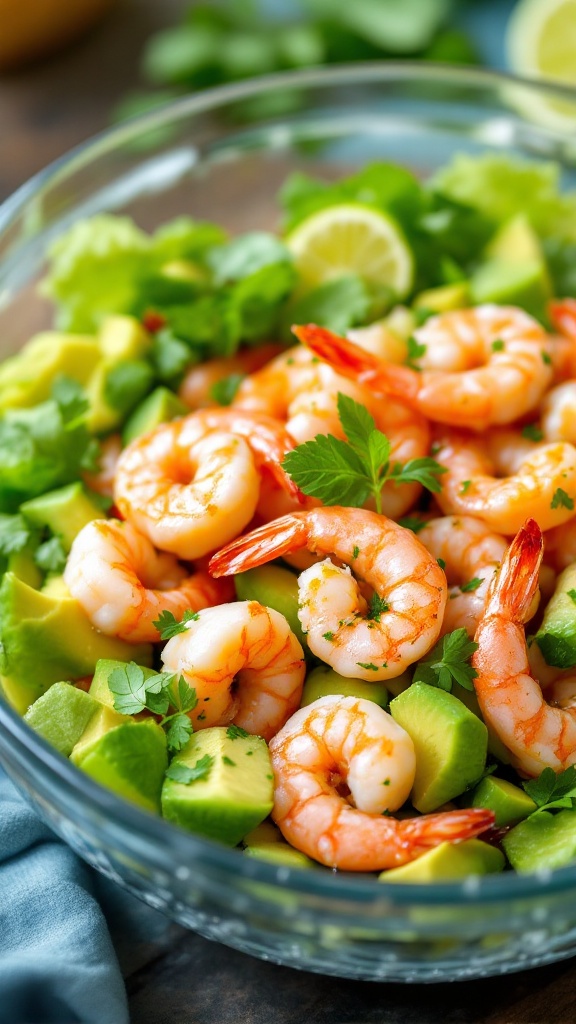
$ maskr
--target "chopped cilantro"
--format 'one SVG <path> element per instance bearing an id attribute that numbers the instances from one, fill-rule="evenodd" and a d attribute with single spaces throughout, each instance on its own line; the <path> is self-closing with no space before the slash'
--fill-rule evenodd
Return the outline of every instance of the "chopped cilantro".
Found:
<path id="1" fill-rule="evenodd" d="M 210 389 L 210 395 L 220 406 L 230 406 L 245 375 L 241 373 L 232 373 L 226 377 L 215 382 Z"/>
<path id="2" fill-rule="evenodd" d="M 250 736 L 250 733 L 249 733 L 240 727 L 234 724 L 228 726 L 226 734 L 229 739 L 234 740 L 238 738 L 246 738 Z"/>
<path id="3" fill-rule="evenodd" d="M 562 507 L 564 507 L 569 510 L 574 510 L 574 500 L 561 488 L 557 488 L 553 496 L 550 506 L 551 509 L 556 509 Z"/>
<path id="4" fill-rule="evenodd" d="M 542 430 L 535 424 L 526 424 L 521 431 L 521 435 L 526 439 L 537 442 L 542 441 L 544 436 Z"/>
<path id="5" fill-rule="evenodd" d="M 379 622 L 382 614 L 389 610 L 389 604 L 375 592 L 371 595 L 368 612 L 368 619 Z"/>
<path id="6" fill-rule="evenodd" d="M 422 530 L 427 524 L 426 520 L 423 520 L 416 517 L 408 516 L 397 519 L 397 523 L 403 527 L 410 530 L 416 534 Z"/>
<path id="7" fill-rule="evenodd" d="M 497 339 L 492 342 L 491 346 L 492 352 L 496 352 L 504 350 L 505 346 L 505 342 L 501 339 Z"/>
<path id="8" fill-rule="evenodd" d="M 236 766 L 236 762 L 226 755 L 222 755 L 222 761 L 225 765 L 234 767 Z"/>
<path id="9" fill-rule="evenodd" d="M 466 480 L 462 481 L 461 486 L 460 492 L 461 494 L 465 494 L 471 486 L 472 482 L 469 478 L 468 480 Z"/>
<path id="10" fill-rule="evenodd" d="M 365 668 L 363 669 L 374 671 L 378 671 L 378 666 L 372 663 L 368 663 L 358 662 L 356 664 L 360 667 Z"/>
<path id="11" fill-rule="evenodd" d="M 197 620 L 200 613 L 190 610 L 185 611 L 183 615 L 182 620 L 178 622 L 172 612 L 166 609 L 160 613 L 158 620 L 153 621 L 153 625 L 158 629 L 162 640 L 167 640 L 177 635 L 186 631 L 188 622 Z"/>
<path id="12" fill-rule="evenodd" d="M 191 767 L 180 762 L 173 761 L 166 771 L 166 777 L 175 781 L 188 785 L 194 782 L 207 779 L 214 763 L 214 757 L 209 754 L 205 754 Z"/>
<path id="13" fill-rule="evenodd" d="M 354 559 L 358 558 L 358 557 L 360 553 L 360 549 L 356 544 L 353 549 L 353 553 L 352 556 Z"/>
<path id="14" fill-rule="evenodd" d="M 445 571 L 446 566 L 446 562 L 443 558 L 439 557 L 438 559 L 437 557 L 437 562 L 441 569 Z"/>
<path id="15" fill-rule="evenodd" d="M 39 568 L 46 572 L 57 573 L 61 573 L 66 565 L 67 555 L 65 550 L 59 537 L 54 536 L 40 545 L 34 553 L 34 561 Z"/>
<path id="16" fill-rule="evenodd" d="M 467 690 L 473 691 L 473 679 L 477 676 L 477 672 L 469 663 L 469 659 L 479 645 L 473 641 L 470 641 L 465 628 L 459 628 L 443 637 L 430 653 L 425 661 L 421 661 L 416 667 L 413 677 L 413 682 L 420 681 L 450 691 L 454 680 Z"/>
<path id="17" fill-rule="evenodd" d="M 474 577 L 466 583 L 460 586 L 460 590 L 464 593 L 472 592 L 479 588 L 483 582 L 482 578 Z"/>
<path id="18" fill-rule="evenodd" d="M 576 603 L 576 589 L 572 588 L 566 592 L 569 597 L 571 598 L 574 603 Z"/>
<path id="19" fill-rule="evenodd" d="M 551 365 L 552 363 L 552 359 L 550 355 L 547 351 L 543 350 L 541 352 L 542 360 L 545 365 Z"/>
<path id="20" fill-rule="evenodd" d="M 420 368 L 414 365 L 417 361 L 425 355 L 427 347 L 426 344 L 420 343 L 417 340 L 414 336 L 409 336 L 407 343 L 407 355 L 406 364 L 417 370 Z"/>
<path id="21" fill-rule="evenodd" d="M 324 639 L 325 639 L 330 642 L 334 640 L 334 636 L 333 632 L 328 631 L 322 635 Z"/>

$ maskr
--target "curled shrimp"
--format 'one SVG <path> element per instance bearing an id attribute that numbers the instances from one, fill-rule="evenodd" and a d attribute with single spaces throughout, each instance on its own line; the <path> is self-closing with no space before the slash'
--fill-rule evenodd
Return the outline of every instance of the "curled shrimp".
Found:
<path id="1" fill-rule="evenodd" d="M 382 813 L 398 809 L 408 797 L 414 779 L 415 757 L 411 739 L 389 714 L 373 702 L 358 698 L 329 695 L 296 712 L 269 744 L 275 780 L 273 818 L 286 838 L 293 846 L 329 867 L 353 871 L 374 871 L 403 865 L 443 842 L 456 842 L 474 837 L 492 825 L 494 817 L 491 811 L 483 809 L 444 812 L 399 821 Z"/>
<path id="2" fill-rule="evenodd" d="M 550 338 L 540 324 L 519 308 L 488 305 L 446 313 L 431 318 L 414 333 L 417 342 L 426 349 L 419 361 L 422 369 L 396 366 L 374 357 L 349 341 L 315 325 L 293 327 L 297 337 L 338 372 L 366 386 L 376 394 L 395 397 L 406 402 L 434 421 L 481 431 L 491 425 L 512 422 L 537 406 L 553 376 Z"/>
<path id="3" fill-rule="evenodd" d="M 214 399 L 212 392 L 214 385 L 232 375 L 241 375 L 254 373 L 282 351 L 281 345 L 270 343 L 264 345 L 245 349 L 232 356 L 214 358 L 192 367 L 186 374 L 177 393 L 181 399 L 191 410 L 195 410 L 212 407 L 218 404 Z"/>
<path id="4" fill-rule="evenodd" d="M 199 558 L 237 535 L 253 516 L 259 500 L 261 471 L 268 467 L 290 496 L 299 496 L 298 490 L 281 467 L 282 458 L 295 444 L 282 426 L 270 418 L 226 409 L 200 411 L 162 425 L 132 442 L 122 453 L 117 465 L 114 496 L 119 512 L 130 521 L 160 549 L 172 552 L 184 559 Z"/>
<path id="5" fill-rule="evenodd" d="M 475 636 L 478 647 L 473 656 L 472 663 L 477 673 L 474 684 L 484 720 L 496 733 L 510 753 L 515 766 L 530 776 L 538 776 L 545 766 L 559 771 L 576 762 L 576 707 L 553 707 L 547 703 L 539 683 L 531 673 L 525 636 L 524 625 L 530 615 L 538 585 L 539 571 L 543 549 L 542 533 L 537 523 L 529 519 L 513 540 L 490 587 L 487 602 Z"/>
<path id="6" fill-rule="evenodd" d="M 196 691 L 198 703 L 190 715 L 196 729 L 233 723 L 251 733 L 270 739 L 299 706 L 305 673 L 303 650 L 283 615 L 254 601 L 243 601 L 200 610 L 197 619 L 186 622 L 187 629 L 169 640 L 161 653 L 165 671 L 181 673 Z"/>
<path id="7" fill-rule="evenodd" d="M 506 539 L 501 535 L 493 532 L 483 521 L 470 516 L 445 516 L 429 520 L 418 533 L 419 539 L 434 557 L 442 561 L 449 585 L 448 597 L 441 632 L 445 634 L 459 628 L 465 628 L 470 636 L 474 635 L 485 602 L 488 585 L 508 546 Z"/>
<path id="8" fill-rule="evenodd" d="M 299 576 L 299 617 L 311 651 L 345 677 L 380 680 L 394 677 L 426 654 L 439 636 L 447 595 L 446 577 L 438 564 L 413 533 L 388 518 L 367 510 L 333 506 L 294 513 L 268 524 L 235 541 L 212 557 L 208 567 L 215 576 L 231 574 L 265 563 L 288 552 L 304 548 L 325 556 L 332 554 L 345 563 L 345 567 L 335 566 L 329 557 L 307 569 Z M 373 591 L 370 607 L 348 565 Z"/>
<path id="9" fill-rule="evenodd" d="M 94 626 L 104 633 L 134 643 L 159 641 L 161 637 L 154 623 L 163 610 L 171 611 L 178 620 L 186 610 L 196 610 L 231 599 L 230 587 L 222 587 L 204 571 L 198 571 L 192 575 L 171 555 L 156 551 L 151 543 L 130 524 L 112 520 L 93 520 L 80 531 L 73 542 L 64 572 L 64 579 L 72 595 L 79 603 Z"/>
<path id="10" fill-rule="evenodd" d="M 445 514 L 470 515 L 479 518 L 495 531 L 507 535 L 516 534 L 528 515 L 537 520 L 544 531 L 572 519 L 575 513 L 576 489 L 576 448 L 567 442 L 543 444 L 520 439 L 518 450 L 503 443 L 498 453 L 493 445 L 461 431 L 447 430 L 439 434 L 435 447 L 436 458 L 448 471 L 440 477 L 441 490 L 435 498 Z M 509 474 L 499 478 L 499 470 Z"/>
<path id="11" fill-rule="evenodd" d="M 566 441 L 576 445 L 576 380 L 568 380 L 550 389 L 544 397 L 540 409 L 540 422 L 542 433 L 546 441 Z"/>
<path id="12" fill-rule="evenodd" d="M 122 441 L 119 434 L 111 434 L 100 442 L 100 450 L 98 460 L 98 470 L 83 473 L 83 480 L 90 489 L 103 496 L 109 498 L 113 497 L 114 482 L 117 464 L 122 450 Z"/>

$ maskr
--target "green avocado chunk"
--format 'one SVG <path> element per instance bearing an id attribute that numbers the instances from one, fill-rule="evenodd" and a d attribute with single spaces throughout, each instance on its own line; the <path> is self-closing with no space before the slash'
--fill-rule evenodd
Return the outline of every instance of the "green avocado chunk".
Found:
<path id="1" fill-rule="evenodd" d="M 416 774 L 411 796 L 412 805 L 422 813 L 433 811 L 462 793 L 480 778 L 484 769 L 487 750 L 487 729 L 483 722 L 450 692 L 417 681 L 391 701 L 389 709 L 394 719 L 406 730 L 413 740 L 416 756 Z"/>
<path id="2" fill-rule="evenodd" d="M 43 577 L 43 573 L 36 564 L 31 546 L 27 547 L 17 552 L 11 552 L 7 559 L 6 571 L 12 572 L 17 577 L 32 588 L 37 589 L 41 588 Z"/>
<path id="3" fill-rule="evenodd" d="M 315 862 L 303 853 L 286 843 L 280 842 L 270 842 L 257 845 L 249 846 L 244 850 L 244 855 L 254 858 L 264 860 L 271 863 L 288 867 L 301 868 L 309 868 L 315 866 Z"/>
<path id="4" fill-rule="evenodd" d="M 238 600 L 255 600 L 267 607 L 273 608 L 285 616 L 292 631 L 300 642 L 305 652 L 308 652 L 306 638 L 298 617 L 298 578 L 295 573 L 281 566 L 273 565 L 264 565 L 236 575 L 234 581 Z"/>
<path id="5" fill-rule="evenodd" d="M 554 869 L 568 865 L 576 859 L 576 810 L 567 810 L 552 814 L 546 811 L 538 811 L 525 820 L 520 822 L 503 837 L 502 844 L 512 867 L 518 872 L 529 873 L 544 869 Z"/>
<path id="6" fill-rule="evenodd" d="M 0 366 L 0 413 L 16 408 L 28 408 L 44 401 L 50 397 L 53 383 L 58 376 L 65 375 L 85 386 L 101 360 L 101 349 L 96 337 L 49 331 L 36 335 L 15 355 L 4 361 Z"/>
<path id="7" fill-rule="evenodd" d="M 456 283 L 429 289 L 418 294 L 414 300 L 414 307 L 423 308 L 437 314 L 464 308 L 470 306 L 470 288 L 467 280 Z"/>
<path id="8" fill-rule="evenodd" d="M 170 767 L 183 766 L 193 769 L 205 758 L 209 758 L 207 770 L 196 780 L 186 784 L 167 777 L 162 790 L 162 813 L 166 819 L 190 831 L 234 846 L 270 814 L 273 804 L 273 775 L 267 745 L 261 737 L 236 735 L 234 728 L 212 727 L 193 734 L 183 749 L 174 758 Z"/>
<path id="9" fill-rule="evenodd" d="M 160 797 L 165 771 L 168 763 L 165 731 L 152 718 L 135 722 L 102 705 L 71 754 L 71 761 L 98 782 L 131 802 L 155 813 L 160 813 Z"/>
<path id="10" fill-rule="evenodd" d="M 86 390 L 90 405 L 86 424 L 92 432 L 103 433 L 116 429 L 122 421 L 127 411 L 140 401 L 152 385 L 153 371 L 145 359 L 152 345 L 150 335 L 136 318 L 125 315 L 108 316 L 103 320 L 98 337 L 98 342 L 101 358 L 86 384 Z M 123 368 L 124 372 L 120 382 L 116 379 L 117 399 L 111 389 L 112 376 Z"/>
<path id="11" fill-rule="evenodd" d="M 547 664 L 562 668 L 569 668 L 576 665 L 576 563 L 573 563 L 562 572 L 557 579 L 554 592 L 546 607 L 540 628 L 536 634 L 535 639 Z"/>
<path id="12" fill-rule="evenodd" d="M 500 850 L 478 839 L 472 839 L 456 844 L 445 842 L 427 852 L 413 861 L 399 867 L 382 872 L 377 879 L 382 882 L 404 884 L 414 883 L 419 884 L 456 880 L 473 875 L 482 875 L 502 871 L 505 865 L 505 859 Z"/>
<path id="13" fill-rule="evenodd" d="M 87 693 L 66 682 L 56 682 L 45 693 L 34 702 L 26 713 L 24 719 L 36 733 L 40 735 L 67 758 L 86 729 L 90 721 L 99 708 L 98 702 Z"/>
<path id="14" fill-rule="evenodd" d="M 143 400 L 131 414 L 126 423 L 123 430 L 123 442 L 125 446 L 136 438 L 177 417 L 182 416 L 189 412 L 189 408 L 182 402 L 174 392 L 163 386 L 157 388 Z"/>
<path id="15" fill-rule="evenodd" d="M 32 525 L 49 528 L 52 533 L 60 538 L 66 551 L 69 551 L 75 537 L 88 522 L 103 517 L 102 509 L 88 495 L 80 481 L 49 492 L 25 502 L 20 506 L 20 511 Z"/>
<path id="16" fill-rule="evenodd" d="M 382 707 L 386 707 L 388 702 L 388 691 L 381 683 L 376 682 L 372 683 L 359 679 L 344 678 L 328 666 L 317 666 L 308 673 L 303 690 L 301 702 L 302 707 L 310 704 L 322 697 L 333 694 L 362 698 L 373 701 Z"/>
<path id="17" fill-rule="evenodd" d="M 495 811 L 495 826 L 500 827 L 508 825 L 513 825 L 532 814 L 536 809 L 536 804 L 525 791 L 505 780 L 490 775 L 481 780 L 472 792 L 466 795 L 465 806 L 485 808 Z"/>
<path id="18" fill-rule="evenodd" d="M 150 665 L 152 658 L 152 646 L 148 644 L 131 644 L 102 634 L 93 627 L 80 606 L 69 594 L 62 583 L 58 592 L 59 579 L 52 581 L 50 590 L 37 591 L 18 578 L 11 572 L 6 572 L 0 586 L 0 683 L 7 699 L 22 715 L 30 705 L 54 683 L 66 679 L 76 679 L 93 674 L 98 658 L 111 658 L 126 662 L 131 660 Z"/>
<path id="19" fill-rule="evenodd" d="M 473 304 L 493 303 L 507 305 L 519 306 L 540 320 L 546 319 L 546 304 L 551 296 L 546 266 L 543 260 L 528 260 L 524 262 L 510 262 L 495 258 L 482 263 L 473 274 L 470 283 Z"/>

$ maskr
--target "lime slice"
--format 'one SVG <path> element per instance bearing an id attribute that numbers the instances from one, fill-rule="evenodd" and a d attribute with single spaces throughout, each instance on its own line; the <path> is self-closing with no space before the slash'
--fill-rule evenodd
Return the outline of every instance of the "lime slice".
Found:
<path id="1" fill-rule="evenodd" d="M 555 83 L 576 87 L 576 0 L 519 0 L 512 13 L 507 29 L 506 44 L 509 62 L 512 70 L 526 77 L 540 77 Z M 576 125 L 576 92 L 574 101 L 536 96 L 530 98 L 531 113 L 534 119 L 553 127 L 574 129 Z"/>
<path id="2" fill-rule="evenodd" d="M 289 235 L 285 241 L 293 256 L 303 287 L 310 289 L 350 273 L 357 274 L 370 284 L 389 286 L 400 299 L 410 291 L 413 278 L 413 260 L 411 251 L 397 223 L 388 215 L 366 206 L 351 203 L 331 206 L 314 213 L 299 224 Z"/>

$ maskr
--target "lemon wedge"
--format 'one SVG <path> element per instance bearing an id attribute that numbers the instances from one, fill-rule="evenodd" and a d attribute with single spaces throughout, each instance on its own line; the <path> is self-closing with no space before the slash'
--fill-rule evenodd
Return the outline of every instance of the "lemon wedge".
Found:
<path id="1" fill-rule="evenodd" d="M 397 223 L 385 213 L 360 204 L 346 203 L 331 206 L 314 213 L 298 224 L 284 241 L 292 254 L 303 289 L 311 289 L 348 274 L 357 274 L 370 284 L 390 287 L 400 299 L 409 292 L 413 282 L 413 259 L 411 251 Z"/>

